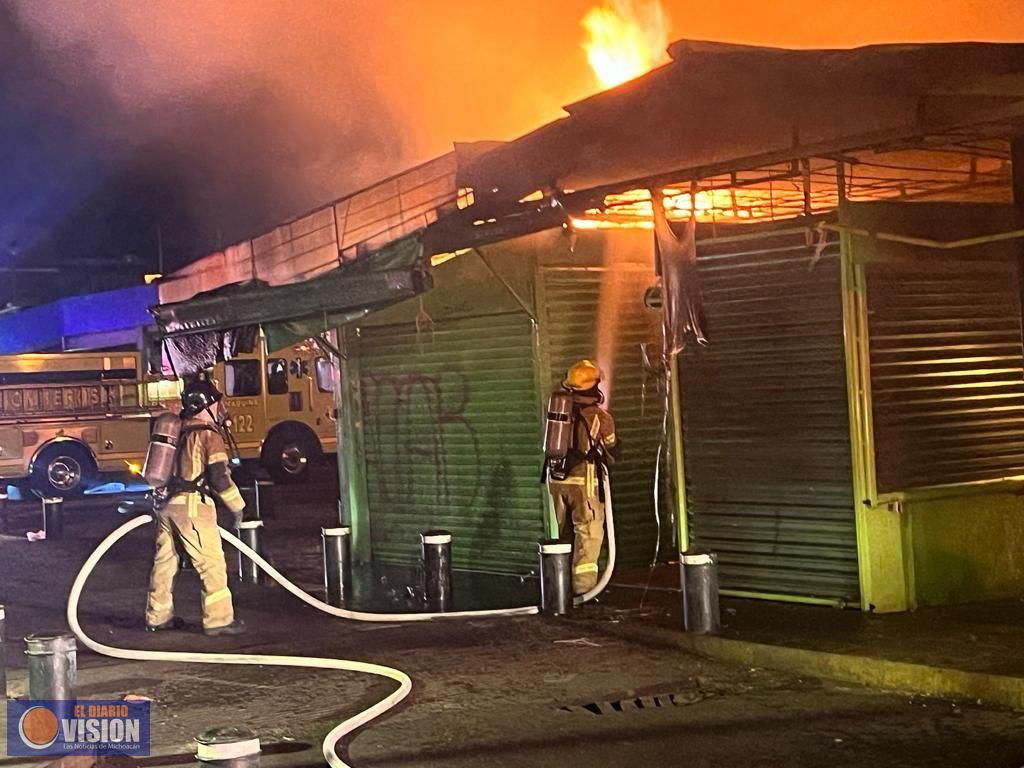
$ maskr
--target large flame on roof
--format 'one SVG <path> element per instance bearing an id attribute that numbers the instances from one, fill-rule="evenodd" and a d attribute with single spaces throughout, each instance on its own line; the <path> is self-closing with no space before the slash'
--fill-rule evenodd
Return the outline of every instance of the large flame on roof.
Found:
<path id="1" fill-rule="evenodd" d="M 641 75 L 667 60 L 667 48 L 669 41 L 669 18 L 659 0 L 605 0 L 603 5 L 590 9 L 581 22 L 587 34 L 583 46 L 591 66 L 602 88 L 611 88 Z"/>

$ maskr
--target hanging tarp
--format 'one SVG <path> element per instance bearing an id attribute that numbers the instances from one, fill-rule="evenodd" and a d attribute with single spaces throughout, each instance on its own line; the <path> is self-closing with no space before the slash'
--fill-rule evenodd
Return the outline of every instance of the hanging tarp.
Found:
<path id="1" fill-rule="evenodd" d="M 314 279 L 287 285 L 271 286 L 259 281 L 230 286 L 173 304 L 160 304 L 152 310 L 158 325 L 166 336 L 172 336 L 227 329 L 247 325 L 329 315 L 339 316 L 385 305 L 414 295 L 428 288 L 421 243 L 413 236 L 392 244 L 362 264 L 344 269 L 337 269 Z"/>
<path id="2" fill-rule="evenodd" d="M 301 283 L 273 286 L 257 281 L 224 287 L 174 304 L 158 305 L 151 310 L 163 335 L 168 341 L 168 351 L 179 374 L 199 370 L 231 356 L 237 329 L 264 327 L 269 336 L 278 341 L 295 339 L 298 334 L 312 336 L 343 325 L 374 310 L 414 296 L 428 289 L 431 283 L 419 238 L 409 237 L 392 244 L 372 256 Z"/>
<path id="3" fill-rule="evenodd" d="M 705 324 L 700 289 L 695 240 L 696 219 L 692 216 L 683 226 L 683 235 L 677 235 L 666 217 L 664 206 L 659 196 L 652 192 L 654 228 L 662 286 L 664 353 L 668 355 L 678 354 L 690 343 L 707 344 L 703 328 Z"/>

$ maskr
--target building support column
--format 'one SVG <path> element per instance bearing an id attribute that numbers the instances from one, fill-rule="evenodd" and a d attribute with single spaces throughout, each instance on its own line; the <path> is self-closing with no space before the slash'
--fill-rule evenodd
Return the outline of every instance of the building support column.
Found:
<path id="1" fill-rule="evenodd" d="M 343 355 L 338 361 L 339 378 L 335 388 L 338 480 L 338 524 L 351 529 L 351 544 L 354 561 L 367 564 L 372 558 L 372 547 L 367 499 L 364 454 L 359 426 L 362 422 L 361 397 L 359 379 L 358 360 L 351 355 L 347 329 L 343 328 L 336 333 L 336 345 Z"/>
<path id="2" fill-rule="evenodd" d="M 842 233 L 841 240 L 843 315 L 856 529 L 862 611 L 897 612 L 914 609 L 912 549 L 909 544 L 909 529 L 900 503 L 879 503 L 875 480 L 875 463 L 865 269 L 854 257 L 852 236 Z"/>

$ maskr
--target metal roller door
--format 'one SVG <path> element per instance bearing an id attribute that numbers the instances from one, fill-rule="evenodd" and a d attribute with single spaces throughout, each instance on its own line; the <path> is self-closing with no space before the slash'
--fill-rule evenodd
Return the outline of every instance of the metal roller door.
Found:
<path id="1" fill-rule="evenodd" d="M 697 245 L 710 344 L 706 348 L 688 350 L 680 359 L 691 543 L 719 553 L 722 588 L 765 595 L 787 595 L 857 602 L 859 590 L 844 349 L 839 247 L 834 242 L 817 255 L 801 232 L 730 245 Z"/>
<path id="2" fill-rule="evenodd" d="M 536 543 L 544 535 L 543 487 L 538 483 L 542 440 L 537 398 L 531 321 L 520 313 L 442 321 L 419 332 L 413 323 L 361 328 L 357 335 L 368 505 L 374 558 L 385 562 L 414 564 L 419 558 L 419 533 L 434 527 L 454 533 L 453 556 L 455 567 L 491 572 L 525 572 L 536 566 Z"/>
<path id="3" fill-rule="evenodd" d="M 925 250 L 895 243 L 878 243 L 856 238 L 852 246 L 867 257 L 866 274 L 874 438 L 877 489 L 881 493 L 952 484 L 997 480 L 1024 474 L 1024 346 L 1022 342 L 1020 247 L 1016 242 L 989 244 L 948 252 Z M 1015 212 L 1009 206 L 951 206 L 939 204 L 876 204 L 850 207 L 854 222 L 864 216 L 867 226 L 901 230 L 948 239 L 1015 228 Z"/>
<path id="4" fill-rule="evenodd" d="M 569 364 L 582 357 L 601 358 L 602 333 L 607 334 L 610 360 L 599 360 L 611 377 L 605 388 L 610 397 L 610 407 L 622 447 L 622 459 L 612 468 L 612 497 L 620 564 L 645 565 L 651 562 L 656 550 L 658 525 L 655 517 L 654 486 L 658 447 L 661 438 L 664 403 L 656 372 L 645 372 L 641 356 L 641 345 L 647 343 L 655 357 L 660 353 L 659 314 L 643 305 L 644 290 L 654 281 L 650 270 L 617 264 L 613 280 L 606 280 L 606 270 L 575 268 L 549 268 L 542 271 L 547 353 L 550 364 L 548 381 L 552 389 L 559 385 Z M 663 488 L 661 498 L 662 556 L 673 553 L 672 505 Z"/>

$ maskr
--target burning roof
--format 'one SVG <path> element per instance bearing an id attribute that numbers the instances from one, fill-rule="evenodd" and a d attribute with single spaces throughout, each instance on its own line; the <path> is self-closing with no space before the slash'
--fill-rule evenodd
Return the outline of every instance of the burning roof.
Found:
<path id="1" fill-rule="evenodd" d="M 724 170 L 762 165 L 777 159 L 824 154 L 877 145 L 959 126 L 1004 120 L 1021 111 L 1024 103 L 1024 45 L 974 43 L 872 46 L 846 50 L 791 50 L 683 40 L 670 46 L 672 62 L 628 83 L 566 107 L 568 116 L 497 148 L 460 170 L 459 185 L 474 188 L 478 200 L 517 201 L 537 191 L 575 191 L 608 186 L 615 191 L 709 175 Z"/>

